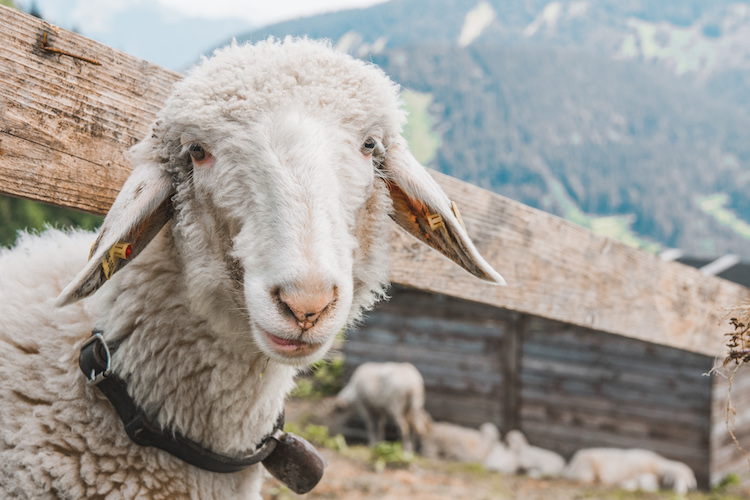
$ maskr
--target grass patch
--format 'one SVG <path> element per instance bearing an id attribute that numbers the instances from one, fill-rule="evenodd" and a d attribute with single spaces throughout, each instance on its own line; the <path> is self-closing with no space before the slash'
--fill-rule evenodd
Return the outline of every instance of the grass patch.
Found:
<path id="1" fill-rule="evenodd" d="M 721 225 L 729 228 L 736 233 L 746 239 L 750 239 L 750 224 L 741 219 L 733 212 L 725 207 L 729 200 L 729 196 L 724 193 L 719 193 L 710 196 L 696 197 L 695 201 L 703 212 L 711 216 Z"/>
<path id="2" fill-rule="evenodd" d="M 730 473 L 725 476 L 715 485 L 711 489 L 711 494 L 716 495 L 720 495 L 724 494 L 729 487 L 741 485 L 741 481 L 738 475 L 733 473 Z"/>
<path id="3" fill-rule="evenodd" d="M 326 426 L 310 424 L 305 425 L 304 427 L 288 421 L 284 426 L 284 432 L 289 432 L 297 435 L 315 445 L 331 449 L 341 453 L 347 452 L 348 447 L 342 434 L 330 435 L 329 430 Z"/>
<path id="4" fill-rule="evenodd" d="M 635 214 L 628 214 L 609 216 L 598 216 L 587 214 L 580 209 L 577 205 L 568 195 L 560 182 L 553 180 L 547 183 L 553 198 L 562 208 L 563 218 L 588 229 L 597 234 L 614 239 L 634 248 L 641 249 L 653 253 L 658 253 L 663 248 L 659 244 L 640 237 L 630 229 L 636 218 Z"/>
<path id="5" fill-rule="evenodd" d="M 291 394 L 291 397 L 309 398 L 319 398 L 336 394 L 342 389 L 344 384 L 343 375 L 345 365 L 345 361 L 342 357 L 328 360 L 321 360 L 310 366 L 307 373 L 298 378 L 297 382 L 297 386 Z"/>
<path id="6" fill-rule="evenodd" d="M 429 114 L 428 109 L 433 100 L 432 95 L 428 93 L 422 93 L 406 89 L 401 96 L 405 103 L 408 113 L 407 122 L 404 127 L 403 134 L 414 157 L 423 165 L 428 164 L 435 156 L 437 151 L 441 144 L 441 137 L 433 131 L 435 119 Z"/>
<path id="7" fill-rule="evenodd" d="M 371 451 L 370 461 L 376 471 L 382 472 L 387 468 L 405 468 L 409 466 L 415 458 L 413 453 L 404 451 L 401 442 L 396 442 L 382 441 L 374 446 Z"/>

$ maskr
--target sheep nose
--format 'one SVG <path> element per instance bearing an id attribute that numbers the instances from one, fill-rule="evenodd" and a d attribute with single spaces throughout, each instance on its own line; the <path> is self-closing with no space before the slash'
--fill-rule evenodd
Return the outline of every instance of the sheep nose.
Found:
<path id="1" fill-rule="evenodd" d="M 322 290 L 319 289 L 312 293 L 307 293 L 296 290 L 287 290 L 281 289 L 278 293 L 278 298 L 280 302 L 288 311 L 295 320 L 297 325 L 304 330 L 310 329 L 335 300 L 335 287 Z"/>

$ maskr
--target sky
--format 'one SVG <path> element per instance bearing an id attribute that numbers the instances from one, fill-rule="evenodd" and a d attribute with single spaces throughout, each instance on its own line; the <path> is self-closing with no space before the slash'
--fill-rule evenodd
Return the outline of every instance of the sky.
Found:
<path id="1" fill-rule="evenodd" d="M 176 71 L 182 71 L 198 60 L 200 55 L 219 45 L 230 41 L 232 37 L 263 26 L 291 19 L 340 10 L 368 7 L 387 0 L 269 0 L 265 1 L 233 0 L 14 0 L 17 5 L 27 11 L 34 2 L 45 20 L 60 27 L 76 31 L 85 36 Z"/>

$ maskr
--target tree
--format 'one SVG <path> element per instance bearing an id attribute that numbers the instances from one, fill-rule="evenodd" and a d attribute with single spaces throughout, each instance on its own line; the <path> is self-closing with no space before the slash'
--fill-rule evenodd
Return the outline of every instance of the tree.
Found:
<path id="1" fill-rule="evenodd" d="M 9 197 L 0 195 L 0 245 L 10 246 L 14 243 L 18 231 L 24 230 L 38 231 L 48 226 L 57 227 L 80 227 L 86 229 L 93 229 L 101 224 L 102 218 L 98 216 L 52 206 L 28 200 Z"/>

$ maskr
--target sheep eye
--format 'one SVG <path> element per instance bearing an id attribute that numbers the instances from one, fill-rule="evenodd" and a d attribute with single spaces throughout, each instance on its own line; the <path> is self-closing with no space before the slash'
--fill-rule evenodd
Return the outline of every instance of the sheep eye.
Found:
<path id="1" fill-rule="evenodd" d="M 375 150 L 377 146 L 377 142 L 375 138 L 371 137 L 368 137 L 365 141 L 362 146 L 362 152 L 367 155 L 368 155 L 372 154 Z"/>
<path id="2" fill-rule="evenodd" d="M 206 157 L 206 152 L 204 148 L 199 143 L 193 143 L 189 146 L 188 151 L 193 160 L 198 161 L 203 161 Z"/>

